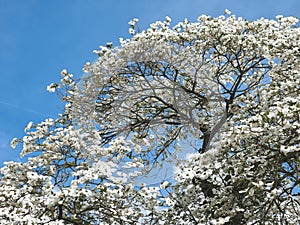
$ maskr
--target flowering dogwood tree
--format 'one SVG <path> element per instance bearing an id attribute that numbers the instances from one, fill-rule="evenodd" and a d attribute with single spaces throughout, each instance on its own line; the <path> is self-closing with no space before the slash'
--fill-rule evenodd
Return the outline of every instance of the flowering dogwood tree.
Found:
<path id="1" fill-rule="evenodd" d="M 137 18 L 129 23 L 131 39 L 120 39 L 120 45 L 114 48 L 111 42 L 95 51 L 100 58 L 92 64 L 88 63 L 84 66 L 85 76 L 77 82 L 68 71 L 63 69 L 61 83 L 48 85 L 48 91 L 59 93 L 65 103 L 65 111 L 55 119 L 48 119 L 38 124 L 29 123 L 25 128 L 26 136 L 12 141 L 13 147 L 20 142 L 24 145 L 20 156 L 28 156 L 27 162 L 8 162 L 0 170 L 0 224 L 232 224 L 299 224 L 300 206 L 300 71 L 300 33 L 296 18 L 278 16 L 276 20 L 262 19 L 251 21 L 229 15 L 213 18 L 203 15 L 195 22 L 183 21 L 170 28 L 171 18 L 154 23 L 145 31 L 137 32 Z M 139 179 L 170 162 L 177 168 L 171 179 L 161 179 L 160 184 L 141 183 Z M 194 149 L 194 154 L 187 154 L 187 148 Z"/>

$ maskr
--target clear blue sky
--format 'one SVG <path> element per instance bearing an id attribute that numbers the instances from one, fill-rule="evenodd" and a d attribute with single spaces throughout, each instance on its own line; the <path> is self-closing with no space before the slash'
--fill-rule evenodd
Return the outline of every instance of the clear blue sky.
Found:
<path id="1" fill-rule="evenodd" d="M 117 43 L 119 37 L 128 37 L 128 21 L 136 17 L 140 19 L 139 26 L 143 29 L 156 20 L 163 20 L 166 16 L 170 16 L 174 22 L 187 18 L 194 21 L 200 14 L 207 14 L 213 16 L 221 15 L 227 7 L 232 13 L 250 19 L 254 19 L 262 17 L 273 18 L 279 14 L 300 17 L 300 0 L 294 0 L 171 0 L 53 0 L 49 1 L 43 0 L 0 0 L 0 125 L 0 167 L 4 161 L 17 160 L 20 149 L 10 150 L 9 141 L 14 137 L 22 137 L 24 128 L 29 121 L 39 122 L 49 117 L 55 117 L 63 109 L 55 94 L 51 94 L 46 91 L 46 86 L 52 82 L 58 82 L 60 78 L 60 71 L 65 68 L 77 77 L 82 75 L 81 69 L 85 62 L 93 61 L 97 58 L 91 51 L 108 42 Z"/>

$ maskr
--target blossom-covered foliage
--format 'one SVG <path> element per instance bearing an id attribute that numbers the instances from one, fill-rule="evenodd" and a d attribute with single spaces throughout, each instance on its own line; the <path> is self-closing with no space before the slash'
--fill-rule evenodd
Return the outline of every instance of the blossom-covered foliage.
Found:
<path id="1" fill-rule="evenodd" d="M 11 141 L 14 148 L 21 141 L 23 148 L 20 156 L 28 156 L 27 162 L 8 162 L 0 170 L 0 224 L 208 224 L 299 224 L 300 206 L 300 61 L 300 33 L 296 18 L 279 16 L 274 20 L 261 19 L 250 21 L 231 15 L 227 9 L 225 15 L 215 18 L 203 15 L 195 22 L 185 20 L 170 28 L 171 18 L 151 24 L 149 29 L 139 32 L 137 28 L 137 18 L 129 22 L 131 39 L 120 39 L 120 46 L 114 47 L 111 42 L 94 52 L 100 57 L 92 64 L 88 63 L 84 66 L 85 76 L 77 81 L 64 69 L 61 74 L 62 78 L 60 84 L 52 83 L 46 88 L 50 92 L 57 92 L 65 103 L 64 112 L 55 119 L 48 119 L 38 124 L 29 123 L 25 129 L 25 137 Z M 162 178 L 159 186 L 140 182 L 146 175 L 170 162 L 177 168 L 172 179 Z M 187 145 L 195 151 L 186 158 L 180 158 L 187 150 Z"/>

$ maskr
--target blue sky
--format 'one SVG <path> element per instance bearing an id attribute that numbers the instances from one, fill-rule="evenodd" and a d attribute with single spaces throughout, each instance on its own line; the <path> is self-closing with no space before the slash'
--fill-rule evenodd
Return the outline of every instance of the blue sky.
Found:
<path id="1" fill-rule="evenodd" d="M 81 77 L 82 73 L 81 69 L 85 62 L 94 61 L 97 57 L 91 52 L 107 42 L 117 43 L 119 37 L 128 38 L 128 22 L 133 18 L 140 18 L 139 26 L 143 29 L 156 20 L 162 20 L 169 15 L 174 23 L 184 19 L 196 20 L 199 15 L 204 14 L 215 16 L 221 15 L 227 7 L 232 13 L 250 19 L 254 19 L 262 17 L 273 18 L 278 14 L 300 17 L 300 0 L 294 0 L 204 0 L 110 0 L 0 0 L 0 124 L 0 167 L 4 161 L 13 160 L 17 161 L 20 148 L 12 151 L 9 146 L 10 140 L 14 137 L 22 137 L 24 128 L 29 121 L 38 122 L 50 117 L 54 117 L 62 111 L 62 106 L 55 94 L 51 94 L 46 91 L 46 86 L 52 82 L 58 82 L 60 78 L 60 71 L 65 68 L 77 77 Z"/>

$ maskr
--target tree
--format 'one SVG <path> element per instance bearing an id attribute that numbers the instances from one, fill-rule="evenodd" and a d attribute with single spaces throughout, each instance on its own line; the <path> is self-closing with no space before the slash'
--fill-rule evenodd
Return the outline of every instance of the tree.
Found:
<path id="1" fill-rule="evenodd" d="M 230 15 L 213 18 L 203 15 L 195 22 L 183 21 L 170 28 L 170 18 L 152 24 L 148 30 L 137 33 L 136 19 L 130 22 L 131 39 L 121 40 L 119 48 L 109 43 L 96 52 L 100 58 L 94 63 L 84 65 L 85 76 L 77 82 L 68 71 L 63 70 L 61 83 L 48 86 L 50 92 L 57 91 L 66 104 L 64 112 L 55 119 L 50 119 L 35 125 L 29 123 L 25 129 L 26 135 L 21 139 L 13 139 L 12 146 L 22 141 L 23 148 L 20 156 L 30 156 L 25 163 L 8 162 L 0 171 L 0 214 L 1 224 L 299 224 L 300 204 L 300 156 L 299 149 L 300 117 L 300 72 L 300 33 L 296 18 L 278 16 L 276 20 L 261 19 L 250 21 Z M 161 185 L 151 185 L 139 182 L 140 178 L 150 173 L 155 168 L 162 166 L 170 160 L 178 167 L 174 178 L 161 180 Z M 185 152 L 188 143 L 195 151 L 185 159 L 179 158 L 178 151 Z"/>

